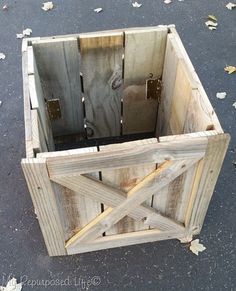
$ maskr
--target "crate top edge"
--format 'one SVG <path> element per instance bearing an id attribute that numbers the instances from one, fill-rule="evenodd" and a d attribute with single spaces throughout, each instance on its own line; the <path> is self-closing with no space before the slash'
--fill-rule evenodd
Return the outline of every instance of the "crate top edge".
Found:
<path id="1" fill-rule="evenodd" d="M 83 37 L 86 36 L 96 36 L 100 34 L 118 33 L 120 32 L 136 30 L 134 31 L 140 31 L 150 29 L 150 30 L 155 29 L 168 29 L 168 32 L 171 28 L 175 28 L 175 24 L 171 24 L 169 25 L 147 26 L 137 27 L 133 27 L 117 29 L 106 30 L 89 32 L 71 34 L 61 35 L 56 35 L 40 37 L 34 37 L 24 38 L 22 41 L 22 47 L 26 47 L 32 42 L 45 41 L 43 42 L 55 40 L 54 41 L 58 40 L 58 41 L 63 39 L 68 40 L 71 38 L 77 38 L 81 36 Z M 24 49 L 21 50 L 24 51 Z"/>

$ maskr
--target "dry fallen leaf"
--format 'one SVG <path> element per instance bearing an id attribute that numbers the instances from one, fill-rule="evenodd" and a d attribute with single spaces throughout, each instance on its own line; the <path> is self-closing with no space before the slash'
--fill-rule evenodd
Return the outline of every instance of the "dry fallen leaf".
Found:
<path id="1" fill-rule="evenodd" d="M 27 29 L 23 30 L 23 32 L 19 34 L 16 34 L 16 37 L 20 39 L 24 38 L 26 36 L 30 36 L 32 32 L 33 31 L 29 28 L 25 28 Z"/>
<path id="2" fill-rule="evenodd" d="M 54 8 L 53 2 L 47 2 L 43 3 L 43 6 L 41 7 L 44 11 L 48 11 L 53 9 L 53 6 Z"/>
<path id="3" fill-rule="evenodd" d="M 0 53 L 0 60 L 4 60 L 6 57 L 4 53 Z"/>
<path id="4" fill-rule="evenodd" d="M 206 248 L 203 244 L 199 243 L 199 239 L 194 239 L 196 240 L 191 241 L 190 250 L 196 255 L 198 255 L 199 252 L 203 252 Z"/>
<path id="5" fill-rule="evenodd" d="M 13 279 L 9 280 L 6 286 L 7 287 L 0 286 L 0 290 L 5 291 L 21 291 L 22 289 L 22 283 L 17 283 L 17 280 L 15 278 L 11 278 Z"/>
<path id="6" fill-rule="evenodd" d="M 27 29 L 23 30 L 23 35 L 27 36 L 31 36 L 30 35 L 32 32 L 33 31 L 29 28 L 25 28 Z"/>
<path id="7" fill-rule="evenodd" d="M 166 4 L 168 4 L 172 3 L 172 0 L 164 0 L 165 5 Z"/>
<path id="8" fill-rule="evenodd" d="M 226 92 L 218 92 L 216 95 L 217 98 L 220 99 L 224 99 L 226 96 L 227 95 Z"/>
<path id="9" fill-rule="evenodd" d="M 207 27 L 210 29 L 208 30 L 216 30 L 216 27 L 212 26 Z"/>
<path id="10" fill-rule="evenodd" d="M 208 19 L 213 21 L 217 21 L 217 20 L 216 16 L 212 15 L 208 15 Z"/>
<path id="11" fill-rule="evenodd" d="M 235 101 L 232 105 L 236 110 L 236 103 Z"/>
<path id="12" fill-rule="evenodd" d="M 21 32 L 20 34 L 16 34 L 16 37 L 19 39 L 23 38 L 24 36 Z"/>
<path id="13" fill-rule="evenodd" d="M 235 72 L 236 72 L 236 67 L 234 66 L 227 66 L 223 69 L 227 72 L 229 73 L 227 74 L 231 74 Z"/>
<path id="14" fill-rule="evenodd" d="M 131 4 L 133 5 L 132 6 L 136 8 L 139 8 L 143 5 L 141 3 L 135 2 Z"/>
<path id="15" fill-rule="evenodd" d="M 219 24 L 210 20 L 209 20 L 205 22 L 206 26 L 210 27 L 209 26 L 217 27 L 218 25 Z"/>
<path id="16" fill-rule="evenodd" d="M 97 8 L 93 10 L 95 11 L 93 12 L 99 13 L 104 10 L 101 8 Z"/>
<path id="17" fill-rule="evenodd" d="M 236 7 L 236 4 L 229 2 L 226 6 L 227 9 L 231 10 Z"/>

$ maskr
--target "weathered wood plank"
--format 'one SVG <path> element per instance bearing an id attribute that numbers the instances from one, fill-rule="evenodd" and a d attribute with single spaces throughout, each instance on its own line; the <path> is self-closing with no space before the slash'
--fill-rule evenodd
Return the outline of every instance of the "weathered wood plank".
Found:
<path id="1" fill-rule="evenodd" d="M 205 112 L 207 114 L 211 114 L 211 119 L 213 122 L 214 127 L 219 133 L 223 133 L 223 130 L 221 126 L 217 116 L 209 100 L 205 91 L 197 74 L 187 53 L 179 36 L 179 35 L 176 30 L 175 27 L 170 27 L 170 31 L 175 40 L 177 44 L 177 48 L 180 53 L 184 59 L 184 61 L 186 65 L 187 70 L 194 80 L 197 85 L 198 91 L 199 89 L 200 97 L 199 95 L 200 100 L 199 100 L 202 106 L 202 108 Z"/>
<path id="2" fill-rule="evenodd" d="M 82 154 L 73 154 L 67 157 L 51 157 L 47 158 L 47 164 L 50 176 L 50 177 L 63 176 L 74 174 L 81 174 L 108 169 L 112 169 L 127 168 L 136 165 L 145 165 L 165 162 L 167 160 L 178 160 L 192 158 L 201 158 L 205 153 L 207 141 L 206 136 L 193 139 L 187 139 L 177 140 L 170 143 L 169 142 L 144 144 L 138 146 L 133 144 L 133 142 L 127 142 L 125 146 L 122 149 L 109 151 L 104 151 L 96 153 Z"/>
<path id="3" fill-rule="evenodd" d="M 47 148 L 50 150 L 54 150 L 54 143 L 52 133 L 51 125 L 45 106 L 45 101 L 42 89 L 41 83 L 38 72 L 37 65 L 35 61 L 34 52 L 32 46 L 28 46 L 28 76 L 29 92 L 31 104 L 32 109 L 36 109 L 38 111 L 38 115 L 40 123 L 42 126 L 45 142 L 46 140 Z"/>
<path id="4" fill-rule="evenodd" d="M 107 35 L 100 35 L 80 36 L 80 48 L 82 63 L 83 84 L 84 90 L 85 109 L 87 134 L 88 138 L 96 138 L 120 135 L 121 117 L 121 94 L 123 89 L 122 70 L 123 38 L 123 33 L 111 33 Z"/>
<path id="5" fill-rule="evenodd" d="M 144 230 L 142 231 L 134 232 L 109 236 L 102 237 L 95 240 L 91 242 L 86 242 L 86 244 L 80 244 L 73 246 L 68 246 L 67 249 L 68 254 L 72 255 L 73 254 L 82 253 L 99 250 L 124 246 L 158 241 L 171 239 L 178 238 L 178 239 L 184 236 L 184 232 L 172 231 L 162 232 L 158 230 Z"/>
<path id="6" fill-rule="evenodd" d="M 35 41 L 33 44 L 34 51 L 39 73 L 40 78 L 42 82 L 44 97 L 46 100 L 59 99 L 61 112 L 61 118 L 52 121 L 53 132 L 54 136 L 67 134 L 80 133 L 84 132 L 84 121 L 82 99 L 81 94 L 80 71 L 79 51 L 78 48 L 77 38 L 69 39 L 68 40 L 45 42 Z"/>
<path id="7" fill-rule="evenodd" d="M 172 134 L 169 127 L 169 122 L 171 114 L 171 108 L 175 83 L 178 64 L 181 57 L 178 51 L 176 52 L 174 44 L 172 40 L 172 35 L 168 33 L 167 38 L 166 49 L 163 70 L 162 81 L 163 83 L 161 95 L 161 99 L 158 112 L 157 121 L 157 125 L 156 130 L 157 132 L 157 136 L 162 136 Z"/>
<path id="8" fill-rule="evenodd" d="M 65 237 L 66 240 L 70 238 L 92 220 L 101 213 L 101 203 L 90 196 L 85 196 L 84 193 L 89 190 L 90 185 L 83 185 L 83 187 L 74 188 L 69 186 L 70 184 L 61 183 L 58 179 L 53 181 L 57 183 L 52 183 L 56 190 L 58 194 L 58 198 L 60 205 L 60 209 L 61 217 L 63 221 Z M 87 148 L 79 149 L 80 153 L 89 153 L 98 151 L 96 147 Z M 99 174 L 95 172 L 89 175 L 89 177 L 99 178 Z M 70 151 L 66 151 L 66 155 L 70 155 Z"/>
<path id="9" fill-rule="evenodd" d="M 34 110 L 31 110 L 32 132 L 32 144 L 35 155 L 36 154 L 40 152 L 47 152 L 48 150 L 43 132 L 40 121 L 38 116 L 38 112 L 36 109 L 32 109 Z"/>
<path id="10" fill-rule="evenodd" d="M 146 80 L 151 77 L 156 78 L 161 78 L 163 67 L 167 33 L 167 27 L 158 27 L 153 29 L 148 28 L 141 30 L 129 30 L 125 31 L 125 44 L 124 67 L 124 82 L 123 105 L 123 125 L 122 130 L 123 134 L 150 132 L 155 132 L 157 115 L 158 99 L 146 99 Z"/>
<path id="11" fill-rule="evenodd" d="M 108 208 L 94 220 L 83 228 L 82 230 L 75 235 L 67 242 L 66 247 L 70 245 L 73 246 L 83 241 L 88 241 L 96 238 L 108 229 L 126 215 L 134 208 L 141 204 L 151 196 L 156 193 L 163 187 L 172 181 L 186 170 L 195 163 L 196 163 L 198 159 L 193 159 L 189 160 L 175 161 L 170 161 L 166 162 L 160 167 L 155 171 L 148 176 L 143 179 L 140 183 L 129 191 L 127 195 L 127 199 L 121 204 L 114 209 Z"/>
<path id="12" fill-rule="evenodd" d="M 180 134 L 184 133 L 184 126 L 187 115 L 188 108 L 192 92 L 193 91 L 191 90 L 195 88 L 194 84 L 190 80 L 188 72 L 186 71 L 184 62 L 181 60 L 179 60 L 177 68 L 176 77 L 173 94 L 172 101 L 170 119 L 169 121 L 172 134 Z"/>
<path id="13" fill-rule="evenodd" d="M 27 47 L 27 43 L 24 41 L 22 44 L 22 67 L 23 83 L 23 87 L 24 107 L 24 114 L 25 134 L 25 142 L 26 158 L 30 158 L 34 157 L 34 154 L 32 144 L 32 133 L 31 124 L 30 99 L 29 92 L 28 71 L 28 58 Z"/>
<path id="14" fill-rule="evenodd" d="M 192 90 L 190 97 L 190 102 L 189 102 L 185 120 L 183 132 L 186 133 L 197 132 L 206 130 L 210 130 L 218 128 L 216 124 L 217 124 L 214 117 L 215 113 L 214 109 L 204 102 L 204 100 L 198 89 L 194 89 L 196 90 Z"/>
<path id="15" fill-rule="evenodd" d="M 203 161 L 199 166 L 198 175 L 195 179 L 199 184 L 195 187 L 195 191 L 191 198 L 194 202 L 190 201 L 190 205 L 193 209 L 189 209 L 186 218 L 186 226 L 189 230 L 189 232 L 195 234 L 199 233 L 202 227 L 203 223 L 214 189 L 226 152 L 229 142 L 230 138 L 229 134 L 220 134 L 216 135 L 208 136 L 208 145 L 205 157 L 204 156 Z M 199 175 L 202 175 L 200 180 Z"/>
<path id="16" fill-rule="evenodd" d="M 156 164 L 151 164 L 153 165 L 149 165 L 135 166 L 130 168 L 126 168 L 111 170 L 102 170 L 102 181 L 105 183 L 122 190 L 126 193 L 132 188 L 136 185 L 146 176 L 156 169 Z M 111 235 L 119 233 L 124 233 L 128 232 L 141 230 L 148 229 L 148 226 L 142 221 L 135 221 L 132 217 L 127 216 L 122 219 L 115 225 L 109 229 L 106 233 L 106 235 Z M 107 151 L 122 148 L 123 144 L 112 144 L 114 145 L 100 146 L 100 151 Z M 134 141 L 133 144 L 134 147 L 144 144 L 156 143 L 158 141 L 154 138 L 152 139 Z M 151 196 L 144 204 L 151 206 L 152 198 Z"/>
<path id="17" fill-rule="evenodd" d="M 55 195 L 54 190 L 49 179 L 46 166 L 45 159 L 23 159 L 21 164 L 25 177 L 37 215 L 41 230 L 43 234 L 45 243 L 50 256 L 66 255 L 66 252 L 64 243 L 65 239 L 61 219 L 59 213 Z"/>

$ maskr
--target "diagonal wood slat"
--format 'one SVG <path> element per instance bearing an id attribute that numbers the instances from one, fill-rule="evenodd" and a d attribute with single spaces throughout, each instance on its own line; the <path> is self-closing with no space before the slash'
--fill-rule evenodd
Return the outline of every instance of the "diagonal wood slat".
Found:
<path id="1" fill-rule="evenodd" d="M 78 243 L 95 239 L 101 234 L 107 230 L 113 225 L 126 215 L 130 213 L 131 210 L 139 205 L 149 198 L 148 197 L 154 194 L 157 194 L 160 189 L 168 184 L 185 171 L 200 159 L 187 159 L 189 160 L 175 161 L 170 161 L 166 162 L 155 171 L 143 179 L 141 182 L 128 192 L 126 200 L 114 209 L 108 208 L 101 214 L 92 221 L 76 234 L 66 243 L 66 247 L 75 245 Z"/>
<path id="2" fill-rule="evenodd" d="M 80 175 L 76 176 L 72 176 L 56 178 L 52 179 L 53 181 L 82 195 L 87 196 L 98 201 L 107 205 L 108 206 L 113 208 L 119 205 L 126 200 L 126 193 L 120 190 L 113 187 L 109 186 L 98 180 L 96 180 L 83 176 Z M 129 216 L 136 220 L 146 219 L 144 223 L 152 227 L 157 228 L 163 231 L 175 230 L 179 229 L 180 231 L 185 229 L 182 225 L 177 223 L 171 219 L 163 216 L 152 208 L 146 205 L 140 205 L 139 207 L 132 209 L 128 216 Z"/>

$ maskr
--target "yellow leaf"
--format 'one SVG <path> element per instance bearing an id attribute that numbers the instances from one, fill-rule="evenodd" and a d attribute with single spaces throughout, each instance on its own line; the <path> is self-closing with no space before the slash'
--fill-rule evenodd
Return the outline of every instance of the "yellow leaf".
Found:
<path id="1" fill-rule="evenodd" d="M 227 74 L 231 74 L 235 72 L 236 72 L 236 67 L 234 66 L 227 66 L 223 69 L 227 72 L 229 73 Z"/>
<path id="2" fill-rule="evenodd" d="M 210 20 L 217 21 L 217 20 L 216 16 L 212 15 L 208 15 L 208 19 Z"/>

